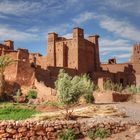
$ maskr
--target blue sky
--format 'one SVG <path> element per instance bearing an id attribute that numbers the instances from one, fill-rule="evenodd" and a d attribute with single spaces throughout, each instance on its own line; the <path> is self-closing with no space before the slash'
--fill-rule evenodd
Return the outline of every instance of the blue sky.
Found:
<path id="1" fill-rule="evenodd" d="M 124 62 L 128 61 L 131 55 L 132 47 L 134 43 L 140 42 L 140 0 L 77 0 L 0 0 L 0 42 L 4 42 L 2 41 L 8 39 L 14 40 L 16 48 L 27 48 L 31 52 L 39 52 L 44 55 L 46 55 L 47 41 L 47 36 L 48 32 L 57 32 L 60 36 L 70 37 L 73 28 L 78 26 L 79 27 L 84 28 L 85 33 L 85 37 L 89 35 L 98 34 L 100 35 L 100 53 L 101 61 L 104 62 L 109 58 L 113 57 L 117 58 L 118 62 Z"/>

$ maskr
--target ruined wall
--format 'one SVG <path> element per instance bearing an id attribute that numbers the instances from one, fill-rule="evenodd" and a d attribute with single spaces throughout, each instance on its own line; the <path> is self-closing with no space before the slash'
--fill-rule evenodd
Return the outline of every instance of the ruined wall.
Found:
<path id="1" fill-rule="evenodd" d="M 17 71 L 18 67 L 17 69 L 17 61 L 14 61 L 16 62 L 6 68 L 5 73 L 4 72 L 6 80 L 11 81 L 16 81 Z M 6 51 L 5 49 L 4 54 L 5 54 L 9 56 L 14 60 L 18 60 L 18 55 L 17 51 Z"/>
<path id="2" fill-rule="evenodd" d="M 28 50 L 24 49 L 18 49 L 17 55 L 18 55 L 17 70 L 17 78 L 16 76 L 17 81 L 21 84 L 25 84 L 27 85 L 29 84 L 30 86 L 31 82 L 31 81 L 33 74 L 34 71 L 32 67 L 31 69 L 31 64 L 29 62 L 29 55 Z"/>
<path id="3" fill-rule="evenodd" d="M 135 84 L 136 79 L 135 72 L 133 65 L 132 65 L 128 63 L 124 63 L 120 64 L 101 64 L 101 66 L 102 70 L 108 72 L 108 73 L 112 73 L 114 74 L 113 79 L 114 82 L 119 84 L 119 83 L 125 86 L 128 85 Z"/>
<path id="4" fill-rule="evenodd" d="M 47 60 L 47 58 L 42 56 L 41 54 L 37 53 L 30 53 L 29 56 L 29 60 L 30 64 L 34 67 L 39 66 L 43 69 L 47 69 L 46 68 L 47 64 L 46 66 Z"/>

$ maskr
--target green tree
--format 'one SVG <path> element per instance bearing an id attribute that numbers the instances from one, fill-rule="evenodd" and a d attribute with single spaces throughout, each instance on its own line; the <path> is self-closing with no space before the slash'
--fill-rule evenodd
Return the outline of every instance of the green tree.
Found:
<path id="1" fill-rule="evenodd" d="M 90 78 L 87 74 L 85 74 L 81 76 L 80 79 L 80 87 L 79 88 L 81 93 L 85 99 L 86 101 L 86 103 L 93 103 L 94 100 L 93 95 L 93 90 L 96 90 L 96 87 L 93 83 Z"/>
<path id="2" fill-rule="evenodd" d="M 86 96 L 87 95 L 91 95 L 92 92 L 93 94 L 93 84 L 90 80 L 86 75 L 81 76 L 77 76 L 73 77 L 69 76 L 64 70 L 60 70 L 57 81 L 55 83 L 56 88 L 58 91 L 58 96 L 59 100 L 63 105 L 63 106 L 66 111 L 65 119 L 66 117 L 66 119 L 70 119 L 72 115 L 72 111 L 70 111 L 70 107 L 71 107 L 76 104 L 77 104 L 79 100 L 82 95 Z"/>
<path id="3" fill-rule="evenodd" d="M 14 63 L 14 60 L 7 55 L 4 55 L 0 56 L 0 97 L 2 97 L 4 93 L 5 89 L 5 80 L 4 73 L 6 68 Z"/>

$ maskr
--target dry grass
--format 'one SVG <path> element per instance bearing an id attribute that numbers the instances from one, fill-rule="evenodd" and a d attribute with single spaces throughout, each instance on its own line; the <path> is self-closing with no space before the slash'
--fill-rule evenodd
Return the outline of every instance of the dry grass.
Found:
<path id="1" fill-rule="evenodd" d="M 124 117 L 126 116 L 126 112 L 119 109 L 115 106 L 101 105 L 102 106 L 98 105 L 90 105 L 85 107 L 75 108 L 73 111 L 73 115 L 78 117 L 81 118 L 92 118 L 96 116 L 103 116 L 118 117 Z M 36 114 L 35 117 L 35 119 L 40 120 L 45 120 L 52 119 L 50 120 L 57 119 L 63 119 L 63 114 L 66 112 L 63 110 L 59 110 L 57 111 L 49 112 L 45 112 L 40 114 Z"/>

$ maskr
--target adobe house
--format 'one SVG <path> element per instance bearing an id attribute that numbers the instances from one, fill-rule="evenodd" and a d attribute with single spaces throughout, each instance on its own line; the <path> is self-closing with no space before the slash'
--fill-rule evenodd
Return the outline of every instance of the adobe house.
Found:
<path id="1" fill-rule="evenodd" d="M 6 69 L 5 76 L 8 81 L 15 81 L 22 86 L 23 85 L 32 85 L 36 79 L 39 82 L 43 82 L 46 86 L 54 88 L 54 83 L 57 78 L 58 73 L 60 69 L 64 69 L 71 75 L 78 75 L 84 73 L 89 74 L 92 80 L 96 83 L 100 84 L 100 78 L 107 79 L 111 79 L 115 83 L 120 83 L 125 86 L 127 85 L 136 84 L 140 83 L 140 44 L 135 44 L 133 48 L 133 52 L 131 62 L 123 63 L 118 64 L 114 58 L 108 60 L 108 63 L 104 64 L 100 63 L 99 48 L 99 44 L 98 40 L 100 35 L 94 35 L 87 37 L 89 38 L 84 38 L 84 30 L 80 28 L 73 28 L 73 37 L 69 39 L 61 37 L 57 34 L 53 32 L 48 34 L 48 39 L 47 56 L 43 56 L 38 53 L 29 53 L 27 49 L 20 49 L 14 50 L 14 42 L 10 40 L 6 40 L 3 44 L 0 44 L 0 55 L 4 55 L 6 54 L 13 58 L 13 59 L 17 61 L 14 65 L 10 66 Z"/>

